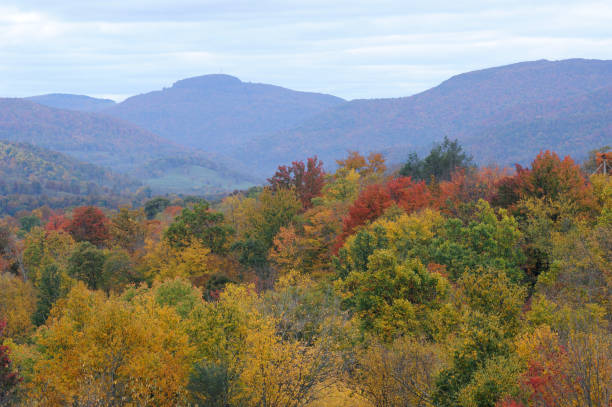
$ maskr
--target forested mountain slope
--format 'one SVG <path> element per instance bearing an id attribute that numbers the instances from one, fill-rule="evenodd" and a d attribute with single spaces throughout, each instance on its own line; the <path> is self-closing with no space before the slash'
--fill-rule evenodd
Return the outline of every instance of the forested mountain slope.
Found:
<path id="1" fill-rule="evenodd" d="M 103 111 L 107 114 L 130 121 L 172 141 L 193 147 L 203 148 L 207 151 L 222 153 L 233 153 L 235 148 L 255 136 L 290 128 L 306 119 L 327 109 L 345 103 L 339 97 L 321 94 L 295 91 L 272 85 L 243 82 L 233 76 L 216 74 L 196 77 L 178 81 L 170 88 L 131 97 L 123 102 Z"/>
<path id="2" fill-rule="evenodd" d="M 94 113 L 81 112 L 52 108 L 22 99 L 0 99 L 0 140 L 24 142 L 66 154 L 82 161 L 110 168 L 116 171 L 132 175 L 142 181 L 151 182 L 154 190 L 160 192 L 180 192 L 217 193 L 252 184 L 254 178 L 241 172 L 224 160 L 205 152 L 180 146 L 126 121 Z M 159 160 L 165 161 L 163 166 L 158 165 L 153 168 L 152 163 L 159 164 Z M 186 172 L 190 174 L 187 178 L 181 175 Z M 171 174 L 178 174 L 180 181 Z M 164 169 L 164 173 L 160 175 L 159 169 Z"/>
<path id="3" fill-rule="evenodd" d="M 0 141 L 0 213 L 12 213 L 17 210 L 30 209 L 46 204 L 53 206 L 64 206 L 94 202 L 100 203 L 97 197 L 104 195 L 104 202 L 117 201 L 119 196 L 127 197 L 136 191 L 141 184 L 122 175 L 115 174 L 98 166 L 81 162 L 65 155 L 28 144 Z"/>
<path id="4" fill-rule="evenodd" d="M 180 146 L 172 144 L 150 132 L 124 121 L 91 113 L 81 112 L 52 108 L 22 99 L 0 99 L 0 139 L 22 142 L 26 142 L 74 156 L 78 159 L 100 165 L 108 166 L 120 171 L 126 171 L 152 157 L 184 150 Z"/>
<path id="5" fill-rule="evenodd" d="M 573 153 L 579 159 L 589 150 L 601 145 L 612 138 L 610 114 L 612 75 L 612 61 L 586 60 L 575 59 L 560 61 L 534 61 L 471 72 L 453 77 L 436 87 L 414 96 L 390 99 L 355 100 L 327 111 L 310 119 L 290 130 L 259 138 L 246 146 L 241 153 L 243 157 L 258 151 L 258 165 L 272 167 L 273 163 L 290 161 L 300 151 L 304 157 L 316 153 L 326 162 L 331 162 L 342 155 L 349 149 L 386 151 L 391 161 L 402 161 L 410 150 L 425 151 L 433 142 L 446 136 L 459 139 L 480 163 L 485 163 L 493 159 L 499 163 L 508 164 L 518 161 L 523 162 L 542 148 L 553 148 L 561 154 Z"/>

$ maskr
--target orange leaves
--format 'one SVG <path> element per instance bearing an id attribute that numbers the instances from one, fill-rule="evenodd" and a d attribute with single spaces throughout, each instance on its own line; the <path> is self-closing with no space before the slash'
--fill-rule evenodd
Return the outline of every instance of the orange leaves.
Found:
<path id="1" fill-rule="evenodd" d="M 408 213 L 427 207 L 431 202 L 432 196 L 424 181 L 415 182 L 409 177 L 401 177 L 393 179 L 386 184 L 392 200 L 396 203 Z"/>
<path id="2" fill-rule="evenodd" d="M 109 221 L 102 211 L 99 208 L 91 206 L 87 206 L 83 207 L 74 208 L 72 220 L 66 229 L 73 237 L 77 241 L 88 241 L 97 246 L 101 246 L 110 238 L 108 226 Z"/>
<path id="3" fill-rule="evenodd" d="M 460 203 L 477 201 L 479 199 L 483 199 L 490 202 L 496 194 L 498 182 L 507 176 L 507 170 L 496 167 L 486 167 L 484 168 L 467 172 L 463 169 L 457 171 L 452 174 L 450 181 L 444 181 L 434 187 L 435 206 L 446 211 L 449 211 L 457 207 Z"/>
<path id="4" fill-rule="evenodd" d="M 64 214 L 58 214 L 51 216 L 48 222 L 45 226 L 45 230 L 49 231 L 53 231 L 66 230 L 70 224 L 71 220 L 67 218 Z"/>
<path id="5" fill-rule="evenodd" d="M 337 250 L 341 247 L 345 240 L 357 227 L 375 219 L 382 215 L 385 209 L 389 207 L 392 203 L 391 196 L 385 186 L 379 184 L 375 184 L 367 187 L 363 190 L 350 208 L 348 214 L 343 221 L 343 231 L 338 237 L 335 248 Z"/>
<path id="6" fill-rule="evenodd" d="M 612 360 L 610 354 L 612 343 L 608 334 L 604 332 L 579 332 L 571 331 L 566 335 L 560 335 L 544 324 L 532 333 L 524 335 L 517 343 L 517 352 L 527 361 L 527 369 L 522 378 L 522 385 L 527 395 L 531 406 L 542 407 L 556 406 L 563 407 L 583 405 L 606 406 L 610 404 L 612 393 Z"/>
<path id="7" fill-rule="evenodd" d="M 401 177 L 392 179 L 385 184 L 375 184 L 367 186 L 360 194 L 353 204 L 349 209 L 349 214 L 343 219 L 343 232 L 339 235 L 336 245 L 336 251 L 342 245 L 344 241 L 357 227 L 374 220 L 381 216 L 385 210 L 395 203 L 407 212 L 412 212 L 428 206 L 432 202 L 432 197 L 424 181 L 415 182 L 409 177 Z"/>
<path id="8" fill-rule="evenodd" d="M 582 211 L 592 209 L 595 204 L 590 185 L 583 175 L 578 165 L 567 155 L 562 161 L 556 153 L 547 150 L 539 154 L 532 163 L 531 169 L 516 165 L 516 174 L 510 177 L 506 177 L 498 182 L 498 194 L 495 201 L 501 206 L 512 206 L 521 199 L 528 198 L 544 198 L 555 200 L 563 198 L 576 205 Z"/>

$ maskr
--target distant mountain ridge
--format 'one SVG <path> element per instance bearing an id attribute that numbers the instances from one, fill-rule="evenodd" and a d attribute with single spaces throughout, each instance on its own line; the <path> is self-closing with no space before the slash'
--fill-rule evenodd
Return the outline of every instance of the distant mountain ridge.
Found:
<path id="1" fill-rule="evenodd" d="M 334 96 L 307 92 L 300 92 L 272 85 L 242 82 L 236 77 L 220 74 L 214 74 L 185 79 L 176 82 L 169 88 L 131 97 L 121 103 L 104 110 L 105 114 L 129 121 L 182 145 L 199 148 L 212 152 L 231 155 L 237 147 L 258 135 L 262 135 L 293 127 L 307 118 L 333 107 L 345 103 L 343 99 Z"/>
<path id="2" fill-rule="evenodd" d="M 52 108 L 22 99 L 0 99 L 0 139 L 28 143 L 70 155 L 80 160 L 126 172 L 141 164 L 143 160 L 174 152 L 185 151 L 185 148 L 165 140 L 150 132 L 130 123 L 110 117 L 91 113 Z"/>
<path id="3" fill-rule="evenodd" d="M 291 129 L 257 138 L 245 146 L 240 155 L 245 157 L 255 151 L 260 152 L 256 165 L 269 167 L 267 162 L 286 162 L 299 151 L 304 156 L 316 154 L 325 162 L 329 163 L 345 154 L 348 149 L 386 152 L 391 161 L 403 161 L 409 152 L 414 150 L 422 152 L 445 136 L 459 139 L 480 163 L 495 161 L 501 164 L 510 164 L 524 161 L 542 149 L 551 149 L 580 158 L 590 150 L 598 147 L 611 139 L 609 108 L 612 95 L 604 89 L 612 85 L 612 61 L 568 60 L 554 62 L 541 60 L 470 72 L 453 77 L 436 87 L 410 97 L 390 99 L 355 100 L 322 113 Z M 573 130 L 570 135 L 561 124 L 565 123 Z"/>
<path id="4" fill-rule="evenodd" d="M 271 85 L 244 82 L 233 76 L 218 74 L 201 76 L 177 81 L 169 88 L 135 96 L 95 113 L 68 112 L 64 110 L 52 113 L 30 106 L 29 110 L 37 110 L 36 131 L 31 130 L 27 115 L 20 113 L 2 114 L 8 99 L 0 99 L 0 137 L 30 142 L 68 153 L 86 161 L 133 170 L 141 176 L 150 173 L 160 177 L 149 182 L 175 190 L 187 187 L 189 191 L 201 191 L 198 177 L 202 177 L 210 188 L 221 191 L 225 182 L 230 189 L 269 176 L 278 165 L 316 155 L 331 169 L 336 159 L 344 157 L 348 150 L 384 152 L 391 164 L 402 162 L 412 150 L 422 153 L 444 137 L 457 138 L 481 165 L 493 162 L 503 165 L 526 162 L 541 150 L 549 149 L 581 159 L 590 151 L 612 141 L 612 61 L 571 59 L 559 61 L 538 60 L 473 71 L 454 76 L 435 87 L 415 95 L 401 98 L 345 100 L 329 95 L 295 91 Z M 59 139 L 71 138 L 68 145 L 45 143 L 49 131 Z M 182 156 L 184 164 L 181 168 L 171 167 L 177 163 L 176 156 Z M 195 160 L 203 160 L 201 165 L 194 165 Z"/>
<path id="5" fill-rule="evenodd" d="M 27 97 L 25 99 L 50 107 L 77 111 L 92 112 L 99 111 L 117 104 L 114 100 L 95 98 L 89 96 L 68 94 L 54 93 L 55 94 L 50 94 Z"/>
<path id="6" fill-rule="evenodd" d="M 126 121 L 100 114 L 52 108 L 25 99 L 0 99 L 0 140 L 27 143 L 68 155 L 79 160 L 112 169 L 115 171 L 138 177 L 142 181 L 152 181 L 156 178 L 151 171 L 144 171 L 151 163 L 162 159 L 173 163 L 174 167 L 164 167 L 170 170 L 179 171 L 183 160 L 185 166 L 203 168 L 208 172 L 190 178 L 191 185 L 183 180 L 181 185 L 187 190 L 205 194 L 209 191 L 215 194 L 237 185 L 252 185 L 256 178 L 246 175 L 230 163 L 202 151 L 178 145 Z M 164 185 L 157 184 L 156 192 L 176 191 L 172 188 L 164 189 Z"/>

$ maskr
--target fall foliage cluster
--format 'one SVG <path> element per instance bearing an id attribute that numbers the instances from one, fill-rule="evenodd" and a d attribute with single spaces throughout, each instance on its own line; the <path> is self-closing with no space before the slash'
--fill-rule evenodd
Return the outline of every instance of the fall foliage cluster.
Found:
<path id="1" fill-rule="evenodd" d="M 476 168 L 456 142 L 444 141 L 422 160 L 414 154 L 400 171 L 389 171 L 381 155 L 351 153 L 330 173 L 316 157 L 279 167 L 266 186 L 235 193 L 213 203 L 196 198 L 153 198 L 140 208 L 68 207 L 60 211 L 42 207 L 0 220 L 0 406 L 87 406 L 422 407 L 609 407 L 612 402 L 612 178 L 605 174 L 591 175 L 572 160 L 545 150 L 527 168 Z"/>

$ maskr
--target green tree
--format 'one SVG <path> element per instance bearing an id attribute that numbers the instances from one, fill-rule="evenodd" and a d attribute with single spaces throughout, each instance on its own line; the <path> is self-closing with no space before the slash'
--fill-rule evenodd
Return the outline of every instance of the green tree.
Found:
<path id="1" fill-rule="evenodd" d="M 513 342 L 520 326 L 520 318 L 525 296 L 525 290 L 511 281 L 503 271 L 492 269 L 480 269 L 473 273 L 466 273 L 459 282 L 459 291 L 456 296 L 458 308 L 463 308 L 463 320 L 460 339 L 454 349 L 451 366 L 440 373 L 433 396 L 434 405 L 454 407 L 464 406 L 461 400 L 470 400 L 469 405 L 480 407 L 495 407 L 496 403 L 514 389 L 509 383 L 500 383 L 497 377 L 487 377 L 487 373 L 496 372 L 496 363 L 512 358 Z M 518 374 L 518 368 L 510 368 L 510 362 L 506 362 L 509 369 L 504 375 Z"/>
<path id="2" fill-rule="evenodd" d="M 27 233 L 28 232 L 34 227 L 39 226 L 41 225 L 41 221 L 40 218 L 34 215 L 28 215 L 30 216 L 25 216 L 19 219 L 19 222 L 23 231 Z"/>
<path id="3" fill-rule="evenodd" d="M 396 258 L 390 250 L 378 250 L 368 257 L 367 271 L 351 271 L 344 280 L 340 280 L 337 285 L 343 299 L 343 305 L 354 312 L 359 318 L 364 330 L 374 332 L 386 339 L 391 339 L 401 333 L 414 332 L 424 332 L 428 331 L 426 322 L 431 311 L 439 307 L 445 299 L 448 292 L 448 281 L 438 274 L 431 273 L 417 260 L 408 261 L 403 264 L 399 264 Z"/>
<path id="4" fill-rule="evenodd" d="M 32 318 L 34 324 L 39 326 L 45 323 L 53 305 L 62 295 L 60 270 L 54 263 L 43 268 L 38 284 L 38 298 L 35 312 Z"/>
<path id="5" fill-rule="evenodd" d="M 424 180 L 428 182 L 432 180 L 440 181 L 442 180 L 449 181 L 453 172 L 459 169 L 466 169 L 474 166 L 471 156 L 464 152 L 457 140 L 452 141 L 445 137 L 442 143 L 435 145 L 428 156 L 424 160 L 419 159 L 416 153 L 410 154 L 408 159 L 400 171 L 400 175 L 405 176 L 409 176 L 416 180 Z"/>
<path id="6" fill-rule="evenodd" d="M 143 277 L 141 274 L 136 268 L 134 263 L 126 250 L 115 249 L 109 252 L 105 257 L 102 269 L 102 274 L 100 282 L 100 288 L 102 288 L 108 292 L 120 292 L 129 284 L 143 282 Z"/>
<path id="7" fill-rule="evenodd" d="M 243 265 L 255 268 L 262 280 L 267 281 L 269 277 L 268 254 L 273 245 L 275 238 L 281 227 L 288 225 L 302 209 L 301 203 L 292 189 L 279 189 L 275 192 L 266 187 L 260 194 L 256 203 L 247 215 L 246 228 L 241 239 L 234 243 L 232 249 L 237 253 L 239 260 Z"/>
<path id="8" fill-rule="evenodd" d="M 146 202 L 144 206 L 144 210 L 146 217 L 150 220 L 154 218 L 158 214 L 164 211 L 170 205 L 170 201 L 166 198 L 160 197 L 156 197 Z"/>
<path id="9" fill-rule="evenodd" d="M 203 246 L 211 249 L 212 253 L 219 254 L 224 254 L 227 250 L 228 237 L 233 233 L 232 229 L 223 224 L 224 218 L 222 213 L 214 212 L 210 211 L 208 203 L 195 203 L 192 209 L 186 207 L 165 232 L 164 236 L 171 246 L 176 248 L 187 247 L 192 240 L 198 240 Z"/>
<path id="10" fill-rule="evenodd" d="M 117 214 L 111 218 L 110 225 L 110 234 L 114 245 L 127 250 L 131 253 L 133 253 L 139 248 L 143 247 L 146 230 L 144 223 L 144 212 L 141 210 L 130 210 L 126 208 L 121 208 Z"/>
<path id="11" fill-rule="evenodd" d="M 88 242 L 80 242 L 75 248 L 68 260 L 68 267 L 67 271 L 70 276 L 86 283 L 90 289 L 96 289 L 101 288 L 101 284 L 103 280 L 103 268 L 106 260 L 106 256 L 103 251 L 98 249 L 92 244 Z"/>

